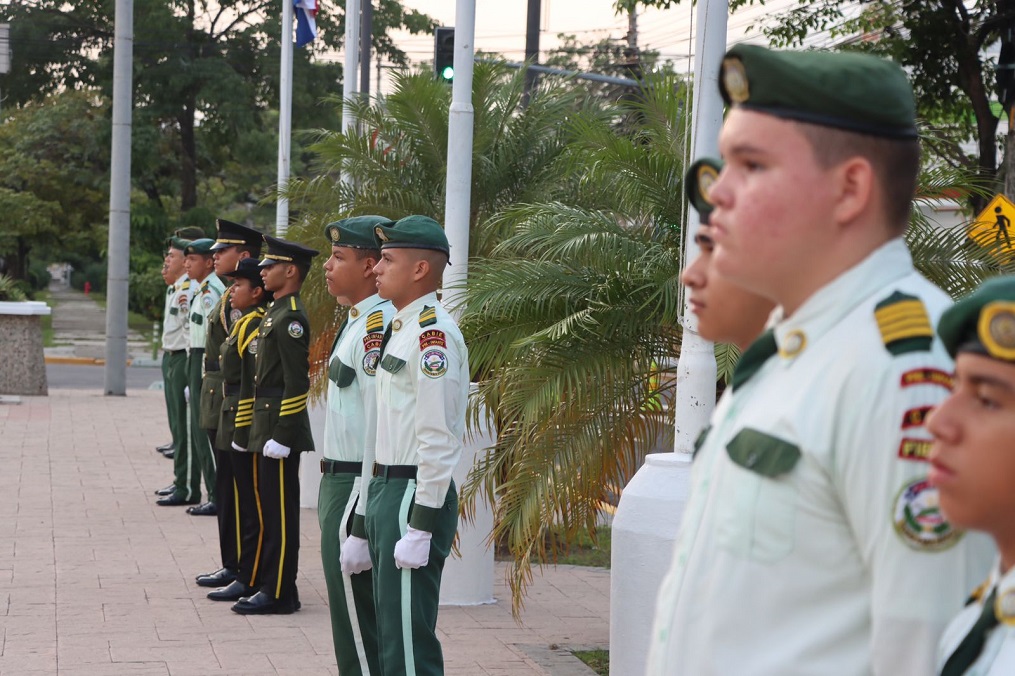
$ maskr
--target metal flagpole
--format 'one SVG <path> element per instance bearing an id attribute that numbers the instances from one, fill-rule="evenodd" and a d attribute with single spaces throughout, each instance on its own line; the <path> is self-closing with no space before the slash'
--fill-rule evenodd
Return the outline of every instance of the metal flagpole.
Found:
<path id="1" fill-rule="evenodd" d="M 343 75 L 343 94 L 344 104 L 342 122 L 342 130 L 344 134 L 349 134 L 355 126 L 356 122 L 352 113 L 352 105 L 357 99 L 359 88 L 358 84 L 360 27 L 360 0 L 347 0 L 345 14 L 346 21 L 345 34 L 345 53 Z M 344 170 L 341 175 L 342 182 L 348 184 L 352 182 L 352 177 Z"/>
<path id="2" fill-rule="evenodd" d="M 282 191 L 289 178 L 290 168 L 291 136 L 292 75 L 293 57 L 293 0 L 282 0 L 283 7 L 282 18 L 280 85 L 279 120 L 278 163 L 277 183 L 279 192 L 276 213 L 276 236 L 285 237 L 288 228 L 289 208 L 288 200 L 283 196 Z"/>

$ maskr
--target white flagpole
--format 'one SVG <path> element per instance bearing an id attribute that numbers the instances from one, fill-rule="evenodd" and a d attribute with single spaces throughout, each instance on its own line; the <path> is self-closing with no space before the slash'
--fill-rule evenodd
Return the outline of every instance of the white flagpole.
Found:
<path id="1" fill-rule="evenodd" d="M 279 191 L 276 214 L 276 236 L 285 237 L 288 228 L 289 210 L 288 200 L 280 193 L 289 179 L 290 164 L 293 44 L 293 0 L 282 0 L 283 7 L 282 18 L 280 86 L 279 121 L 278 166 L 277 182 Z"/>
<path id="2" fill-rule="evenodd" d="M 343 94 L 344 104 L 342 120 L 342 132 L 348 134 L 354 127 L 356 122 L 351 111 L 351 104 L 358 98 L 359 86 L 358 80 L 360 47 L 360 0 L 347 0 L 345 14 L 346 21 L 345 40 L 345 52 L 343 78 Z M 348 184 L 352 182 L 352 177 L 344 170 L 341 175 L 342 182 Z"/>

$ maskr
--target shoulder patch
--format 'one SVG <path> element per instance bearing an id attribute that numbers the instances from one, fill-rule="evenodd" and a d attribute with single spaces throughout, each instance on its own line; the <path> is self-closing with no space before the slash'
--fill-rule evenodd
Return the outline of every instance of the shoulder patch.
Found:
<path id="1" fill-rule="evenodd" d="M 897 356 L 905 353 L 929 351 L 933 342 L 934 332 L 924 304 L 919 298 L 896 291 L 875 306 L 875 316 L 885 347 L 890 353 Z"/>
<path id="2" fill-rule="evenodd" d="M 293 320 L 288 326 L 288 332 L 291 337 L 298 339 L 304 335 L 304 328 L 302 324 L 298 321 Z"/>
<path id="3" fill-rule="evenodd" d="M 420 327 L 424 327 L 432 325 L 437 322 L 435 307 L 429 306 L 424 306 L 419 316 L 419 323 Z"/>
<path id="4" fill-rule="evenodd" d="M 447 348 L 446 338 L 444 332 L 438 329 L 429 329 L 420 333 L 419 340 L 419 346 L 421 351 L 429 347 L 438 347 Z"/>
<path id="5" fill-rule="evenodd" d="M 383 332 L 384 326 L 384 322 L 383 311 L 378 310 L 373 312 L 372 312 L 367 316 L 365 324 L 365 329 L 367 333 L 379 332 Z"/>
<path id="6" fill-rule="evenodd" d="M 909 370 L 903 373 L 900 380 L 900 386 L 904 388 L 919 385 L 936 385 L 950 390 L 953 385 L 953 379 L 952 375 L 940 369 L 928 367 Z"/>
<path id="7" fill-rule="evenodd" d="M 962 531 L 956 530 L 945 518 L 940 509 L 937 490 L 925 478 L 910 482 L 902 487 L 895 500 L 893 519 L 896 532 L 905 544 L 911 548 L 920 551 L 940 551 L 953 546 L 962 536 Z"/>

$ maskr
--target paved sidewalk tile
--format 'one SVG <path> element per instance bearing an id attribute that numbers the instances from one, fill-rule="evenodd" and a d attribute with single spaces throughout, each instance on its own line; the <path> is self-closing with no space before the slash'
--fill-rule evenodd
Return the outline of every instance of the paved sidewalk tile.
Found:
<path id="1" fill-rule="evenodd" d="M 51 390 L 48 397 L 22 397 L 19 403 L 0 403 L 0 494 L 8 498 L 0 502 L 0 676 L 75 676 L 336 675 L 320 550 L 320 533 L 315 510 L 302 510 L 299 588 L 303 610 L 290 616 L 244 617 L 230 612 L 228 603 L 209 602 L 193 576 L 219 568 L 215 519 L 188 517 L 181 508 L 156 507 L 154 490 L 171 482 L 171 464 L 151 450 L 168 437 L 161 392 L 131 390 L 125 398 L 78 390 Z M 511 616 L 503 563 L 495 571 L 495 605 L 441 608 L 438 625 L 449 676 L 583 676 L 593 672 L 570 654 L 570 648 L 607 647 L 609 630 L 609 572 L 604 570 L 563 566 L 537 572 L 519 624 Z"/>

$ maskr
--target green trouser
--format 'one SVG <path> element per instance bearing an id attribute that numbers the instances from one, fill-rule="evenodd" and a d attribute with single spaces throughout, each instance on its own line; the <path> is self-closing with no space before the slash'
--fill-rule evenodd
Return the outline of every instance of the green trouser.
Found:
<path id="1" fill-rule="evenodd" d="M 192 393 L 190 400 L 186 403 L 184 412 L 186 436 L 187 443 L 182 444 L 176 449 L 174 457 L 174 485 L 176 494 L 187 501 L 196 502 L 200 497 L 200 469 L 195 441 L 195 436 L 204 437 L 204 431 L 197 426 L 196 414 L 197 410 Z M 188 387 L 193 394 L 194 388 L 191 380 L 191 370 L 195 361 L 200 369 L 200 356 L 195 357 L 187 356 L 185 361 L 181 366 L 183 385 L 180 386 L 181 396 L 184 387 Z"/>
<path id="2" fill-rule="evenodd" d="M 201 409 L 200 402 L 202 386 L 203 357 L 204 349 L 191 349 L 188 358 L 188 383 L 190 395 L 189 407 L 190 411 L 191 464 L 195 473 L 193 498 L 200 497 L 200 477 L 198 473 L 203 474 L 209 502 L 215 502 L 215 460 L 207 430 L 201 428 Z"/>
<path id="3" fill-rule="evenodd" d="M 381 671 L 384 676 L 442 676 L 444 672 L 442 648 L 436 634 L 441 574 L 456 532 L 458 504 L 457 492 L 453 481 L 435 523 L 427 566 L 412 570 L 395 568 L 394 544 L 405 534 L 414 500 L 416 480 L 381 477 L 375 477 L 371 480 L 365 518 L 365 524 L 373 567 L 374 597 L 378 623 Z"/>
<path id="4" fill-rule="evenodd" d="M 187 383 L 187 358 L 185 350 L 175 351 L 164 351 L 162 361 L 162 372 L 164 380 L 163 390 L 166 403 L 168 421 L 172 439 L 173 447 L 178 453 L 187 443 L 188 436 L 187 427 L 187 413 L 184 389 Z"/>
<path id="5" fill-rule="evenodd" d="M 373 604 L 372 575 L 370 570 L 350 576 L 343 575 L 340 562 L 341 546 L 348 536 L 354 508 L 359 492 L 354 486 L 357 473 L 326 473 L 321 478 L 318 509 L 321 532 L 321 555 L 328 592 L 334 646 L 340 676 L 360 676 L 381 673 L 378 662 L 376 617 Z"/>

